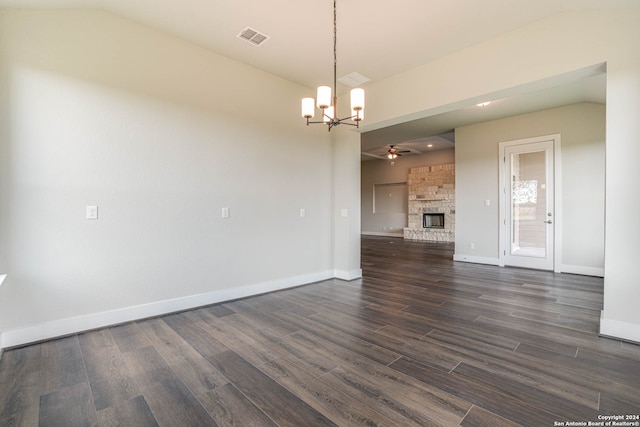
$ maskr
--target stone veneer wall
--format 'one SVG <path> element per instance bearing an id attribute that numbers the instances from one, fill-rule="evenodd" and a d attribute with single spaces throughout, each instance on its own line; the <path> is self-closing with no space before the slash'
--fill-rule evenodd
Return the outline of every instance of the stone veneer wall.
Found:
<path id="1" fill-rule="evenodd" d="M 413 240 L 453 242 L 455 226 L 455 164 L 442 164 L 438 165 L 410 168 L 408 176 L 408 227 L 404 227 L 404 238 Z M 423 213 L 444 213 L 445 219 L 445 229 L 423 228 Z"/>

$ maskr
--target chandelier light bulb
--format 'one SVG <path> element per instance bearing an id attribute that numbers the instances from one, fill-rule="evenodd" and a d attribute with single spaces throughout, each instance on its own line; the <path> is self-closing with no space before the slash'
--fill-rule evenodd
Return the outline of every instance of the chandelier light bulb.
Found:
<path id="1" fill-rule="evenodd" d="M 365 98 L 364 89 L 360 88 L 355 88 L 351 90 L 350 99 L 351 97 L 351 109 L 355 111 L 359 111 L 364 110 L 365 102 Z"/>
<path id="2" fill-rule="evenodd" d="M 302 109 L 302 117 L 305 118 L 313 118 L 315 113 L 315 100 L 312 98 L 303 98 L 302 101 L 301 105 Z"/>
<path id="3" fill-rule="evenodd" d="M 328 108 L 331 104 L 331 91 L 332 93 L 331 87 L 327 86 L 319 86 L 317 90 L 317 94 L 316 103 L 317 107 L 321 109 Z"/>

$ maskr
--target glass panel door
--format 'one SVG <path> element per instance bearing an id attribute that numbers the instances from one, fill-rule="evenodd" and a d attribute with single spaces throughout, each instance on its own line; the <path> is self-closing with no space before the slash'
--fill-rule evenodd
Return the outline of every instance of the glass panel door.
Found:
<path id="1" fill-rule="evenodd" d="M 506 186 L 505 196 L 507 200 L 507 215 L 505 223 L 508 227 L 505 263 L 509 265 L 553 270 L 553 147 L 552 142 L 538 142 L 510 147 L 505 150 Z"/>

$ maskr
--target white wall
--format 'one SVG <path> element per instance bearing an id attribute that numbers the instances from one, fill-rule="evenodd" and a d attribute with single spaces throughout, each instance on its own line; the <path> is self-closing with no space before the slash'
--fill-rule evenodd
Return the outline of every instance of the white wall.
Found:
<path id="1" fill-rule="evenodd" d="M 2 192 L 0 273 L 11 273 L 0 289 L 0 329 L 152 301 L 244 285 L 254 278 L 279 280 L 274 276 L 309 277 L 333 268 L 340 251 L 348 254 L 347 269 L 354 265 L 356 241 L 335 240 L 331 149 L 326 144 L 326 131 L 297 128 L 298 100 L 309 91 L 118 18 L 94 12 L 3 12 L 0 24 L 0 120 L 11 125 L 0 127 L 0 188 Z M 632 236 L 640 235 L 636 218 L 640 202 L 630 183 L 639 182 L 640 122 L 635 119 L 640 107 L 640 8 L 563 13 L 367 86 L 367 122 L 364 131 L 473 104 L 491 94 L 498 95 L 533 86 L 542 79 L 607 62 L 607 84 L 605 300 L 601 327 L 604 334 L 640 341 L 640 315 L 635 302 L 640 300 L 640 271 L 635 267 L 640 251 Z M 97 141 L 102 144 L 74 159 L 55 155 L 59 173 L 42 172 L 28 161 L 30 153 L 57 153 L 47 142 L 59 148 L 67 141 L 76 146 Z M 89 223 L 82 219 L 86 203 L 99 203 L 103 214 L 129 215 L 127 221 Z M 90 113 L 90 131 L 54 120 L 60 106 L 75 114 Z M 273 212 L 297 212 L 306 206 L 313 226 L 296 228 Z M 223 158 L 228 143 L 247 155 L 242 169 Z M 162 224 L 166 237 L 149 226 L 148 205 L 162 207 L 153 222 Z M 268 227 L 256 225 L 248 211 L 266 207 Z M 223 223 L 217 222 L 217 208 L 227 205 L 238 215 Z M 256 189 L 247 185 L 246 175 L 256 172 L 269 177 Z M 263 238 L 284 236 L 271 253 L 265 255 Z M 192 212 L 204 206 L 215 212 L 210 223 Z M 344 172 L 352 198 L 359 178 Z M 68 179 L 67 168 L 81 168 L 81 179 Z M 186 153 L 172 148 L 196 136 Z M 41 236 L 41 221 L 60 220 Z M 286 159 L 274 153 L 273 146 L 291 149 Z M 149 138 L 154 138 L 163 149 L 149 153 Z M 359 155 L 347 149 L 345 163 L 355 162 Z M 118 198 L 123 180 L 134 189 Z M 289 178 L 303 172 L 311 178 L 303 183 Z M 183 228 L 191 239 L 176 238 L 175 228 Z M 56 265 L 56 260 L 76 268 L 72 274 Z M 232 274 L 247 262 L 255 262 L 251 270 Z M 154 183 L 169 171 L 177 179 Z M 117 155 L 111 144 L 115 142 L 127 156 Z M 276 183 L 286 187 L 271 199 Z M 58 179 L 67 191 L 55 192 Z M 55 164 L 35 157 L 34 164 Z M 43 107 L 52 119 L 37 114 Z M 142 127 L 137 123 L 151 123 L 158 128 Z M 191 159 L 198 167 L 183 167 Z"/>
<path id="2" fill-rule="evenodd" d="M 561 134 L 561 187 L 557 189 L 561 195 L 562 205 L 558 212 L 562 212 L 562 235 L 561 266 L 557 266 L 560 271 L 601 275 L 604 271 L 604 234 L 605 136 L 605 106 L 600 104 L 583 103 L 462 127 L 456 129 L 456 215 L 456 258 L 478 259 L 497 264 L 499 253 L 499 189 L 498 170 L 500 166 L 498 144 L 502 142 L 554 134 Z M 490 200 L 490 207 L 484 205 L 485 200 Z M 470 250 L 470 242 L 474 242 L 474 249 Z"/>
<path id="3" fill-rule="evenodd" d="M 399 236 L 403 236 L 403 230 L 388 230 L 388 226 L 393 226 L 398 220 L 392 216 L 373 212 L 373 194 L 374 186 L 378 185 L 396 183 L 407 183 L 409 168 L 450 163 L 454 163 L 455 154 L 453 149 L 443 149 L 419 155 L 404 156 L 395 160 L 393 167 L 388 160 L 371 160 L 362 162 L 361 191 L 362 234 Z M 403 217 L 406 222 L 406 212 Z"/>
<path id="4" fill-rule="evenodd" d="M 603 63 L 607 66 L 606 161 L 606 220 L 604 307 L 600 333 L 640 342 L 640 315 L 636 302 L 640 300 L 640 270 L 635 267 L 640 254 L 635 236 L 640 236 L 640 225 L 637 220 L 640 203 L 633 183 L 640 182 L 640 169 L 635 164 L 640 156 L 640 121 L 636 120 L 640 107 L 640 3 L 636 8 L 618 9 L 597 9 L 559 14 L 407 71 L 367 87 L 367 122 L 364 131 L 467 106 L 491 98 L 497 98 L 519 91 L 537 87 L 540 81 Z M 465 220 L 457 216 L 458 225 Z"/>
<path id="5" fill-rule="evenodd" d="M 606 183 L 606 207 L 605 284 L 604 307 L 601 323 L 601 332 L 607 335 L 625 337 L 640 343 L 640 311 L 637 306 L 640 296 L 640 270 L 637 265 L 640 258 L 640 247 L 638 243 L 640 236 L 640 223 L 637 216 L 640 211 L 640 192 L 637 187 L 640 180 L 640 169 L 637 164 L 640 157 L 640 121 L 637 116 L 640 109 L 640 51 L 638 44 L 640 34 L 630 32 L 629 36 L 635 43 L 635 49 L 629 53 L 628 60 L 608 64 L 607 107 Z"/>
<path id="6" fill-rule="evenodd" d="M 1 162 L 0 273 L 9 273 L 0 291 L 0 347 L 205 303 L 333 277 L 341 256 L 334 245 L 347 254 L 346 269 L 359 269 L 359 242 L 334 240 L 334 149 L 325 127 L 306 127 L 299 115 L 299 101 L 309 90 L 167 35 L 106 13 L 91 11 L 2 11 L 0 17 L 0 156 Z M 85 206 L 99 205 L 99 220 L 85 220 Z M 230 207 L 230 219 L 221 219 L 221 207 Z M 347 186 L 358 188 L 358 179 L 348 175 Z M 359 145 L 356 141 L 353 157 L 358 160 Z M 300 218 L 300 208 L 306 208 L 306 217 Z M 360 220 L 357 205 L 351 212 Z"/>
<path id="7" fill-rule="evenodd" d="M 360 164 L 359 160 L 360 152 L 360 134 L 344 129 L 337 129 L 331 132 L 334 150 L 333 174 L 334 196 L 333 210 L 334 226 L 334 255 L 335 277 L 345 280 L 352 280 L 360 278 L 362 274 L 360 263 L 361 242 L 360 237 L 361 222 L 360 209 Z"/>

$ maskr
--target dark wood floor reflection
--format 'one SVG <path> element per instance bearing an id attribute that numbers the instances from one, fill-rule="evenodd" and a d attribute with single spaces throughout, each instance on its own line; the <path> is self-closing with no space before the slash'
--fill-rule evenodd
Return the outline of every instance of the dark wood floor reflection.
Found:
<path id="1" fill-rule="evenodd" d="M 602 298 L 603 280 L 596 278 L 452 262 L 451 244 L 406 242 L 401 239 L 365 237 L 362 244 L 364 279 L 351 282 L 334 280 L 82 334 L 6 351 L 0 364 L 0 426 L 151 426 L 319 426 L 323 425 L 446 426 L 554 426 L 554 422 L 597 421 L 599 415 L 640 415 L 640 346 L 597 337 Z"/>

